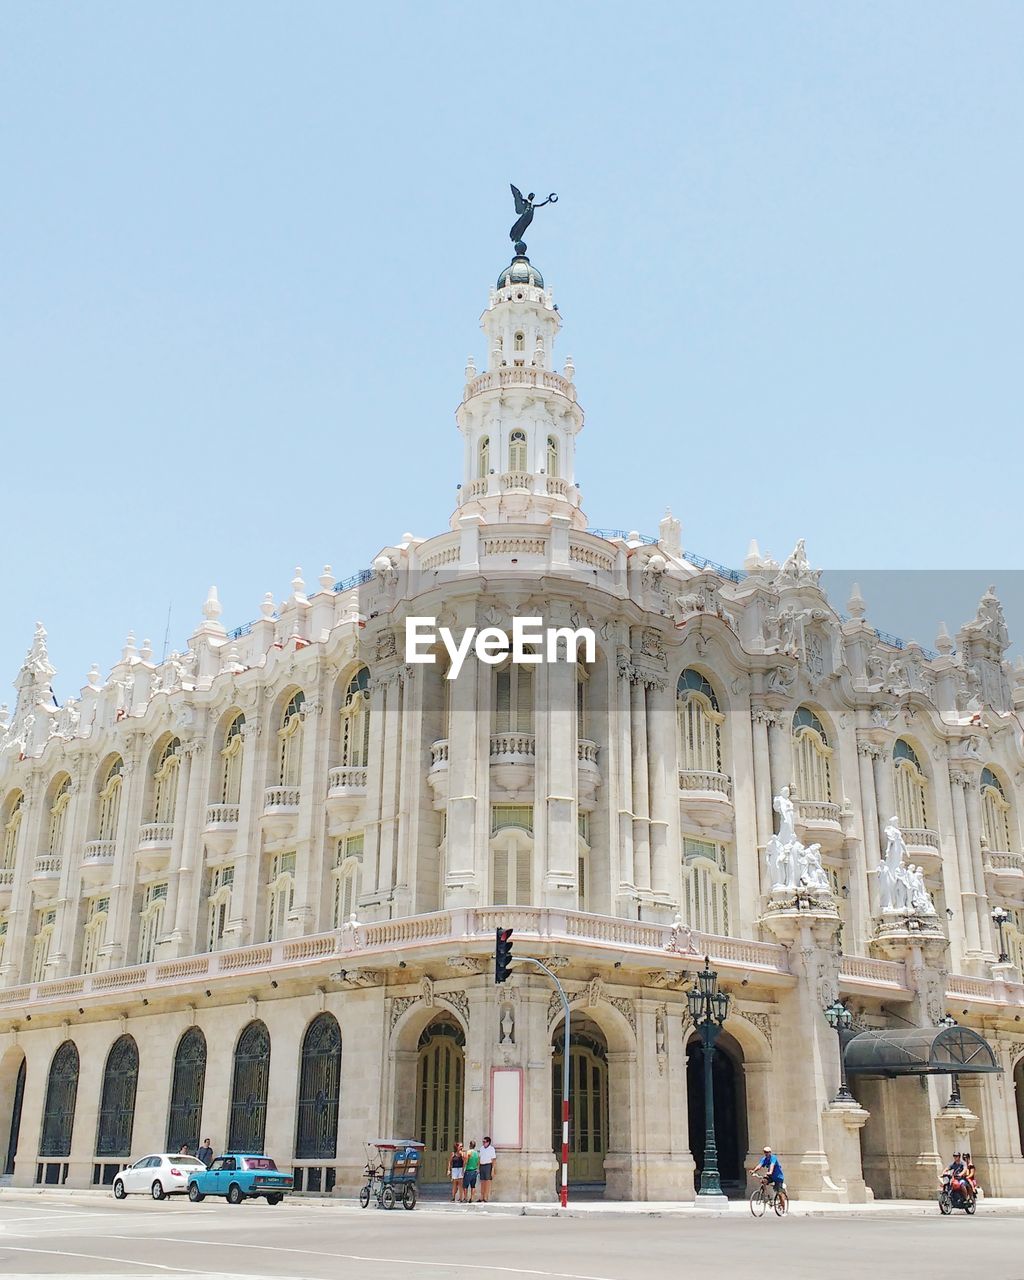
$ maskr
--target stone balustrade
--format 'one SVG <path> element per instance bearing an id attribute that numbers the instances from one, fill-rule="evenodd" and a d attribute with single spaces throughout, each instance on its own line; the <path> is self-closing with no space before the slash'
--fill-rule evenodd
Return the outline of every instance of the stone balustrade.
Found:
<path id="1" fill-rule="evenodd" d="M 236 827 L 239 821 L 240 806 L 236 804 L 210 804 L 206 810 L 206 827 Z"/>
<path id="2" fill-rule="evenodd" d="M 512 366 L 507 368 L 483 372 L 465 386 L 464 401 L 484 392 L 514 387 L 543 388 L 556 391 L 575 403 L 577 398 L 574 384 L 559 374 L 552 371 L 523 366 Z"/>
<path id="3" fill-rule="evenodd" d="M 515 759 L 528 758 L 532 760 L 536 753 L 536 742 L 535 735 L 531 733 L 502 733 L 491 735 L 489 752 L 491 760 L 502 759 Z"/>
<path id="4" fill-rule="evenodd" d="M 841 814 L 841 807 L 836 803 L 813 800 L 796 800 L 797 817 L 802 821 L 812 823 L 824 822 L 839 825 Z"/>
<path id="5" fill-rule="evenodd" d="M 430 751 L 430 769 L 440 769 L 447 768 L 449 760 L 449 744 L 447 739 L 435 741 L 431 746 Z"/>
<path id="6" fill-rule="evenodd" d="M 33 865 L 33 879 L 59 877 L 62 869 L 63 861 L 60 856 L 46 852 L 36 856 Z"/>
<path id="7" fill-rule="evenodd" d="M 367 771 L 366 767 L 340 766 L 329 770 L 328 780 L 330 792 L 353 791 L 365 792 L 367 784 Z"/>
<path id="8" fill-rule="evenodd" d="M 680 790 L 689 792 L 696 791 L 718 793 L 730 802 L 732 799 L 732 779 L 727 775 L 717 772 L 679 769 L 679 786 Z"/>
<path id="9" fill-rule="evenodd" d="M 170 846 L 173 839 L 173 823 L 152 822 L 141 825 L 139 837 L 139 848 L 163 846 Z"/>
<path id="10" fill-rule="evenodd" d="M 114 860 L 115 848 L 115 840 L 108 840 L 99 839 L 86 842 L 84 847 L 83 856 L 83 863 L 97 865 L 112 864 Z"/>
<path id="11" fill-rule="evenodd" d="M 301 797 L 301 789 L 296 786 L 274 786 L 266 789 L 264 795 L 264 810 L 298 810 Z"/>

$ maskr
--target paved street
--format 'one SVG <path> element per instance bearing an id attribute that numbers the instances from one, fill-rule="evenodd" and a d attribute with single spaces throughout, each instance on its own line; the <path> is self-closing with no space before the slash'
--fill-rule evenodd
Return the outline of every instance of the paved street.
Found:
<path id="1" fill-rule="evenodd" d="M 976 1218 L 911 1215 L 901 1220 L 864 1214 L 755 1220 L 739 1209 L 723 1219 L 589 1214 L 578 1219 L 488 1213 L 480 1209 L 423 1208 L 410 1214 L 293 1201 L 273 1209 L 261 1203 L 233 1208 L 221 1203 L 194 1206 L 182 1200 L 157 1204 L 142 1198 L 118 1204 L 97 1196 L 35 1195 L 6 1191 L 0 1197 L 0 1275 L 263 1277 L 336 1277 L 359 1272 L 380 1280 L 448 1278 L 551 1277 L 555 1280 L 676 1280 L 682 1271 L 706 1265 L 711 1275 L 774 1275 L 788 1278 L 873 1276 L 880 1280 L 972 1274 L 991 1280 L 1024 1280 L 1020 1217 L 997 1216 L 994 1206 L 982 1206 Z"/>

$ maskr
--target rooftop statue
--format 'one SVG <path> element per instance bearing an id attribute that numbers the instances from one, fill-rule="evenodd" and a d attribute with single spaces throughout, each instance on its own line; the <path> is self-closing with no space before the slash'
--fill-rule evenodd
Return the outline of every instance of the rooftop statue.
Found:
<path id="1" fill-rule="evenodd" d="M 558 198 L 556 193 L 550 193 L 547 199 L 535 204 L 535 194 L 530 192 L 526 198 L 516 186 L 510 184 L 512 193 L 515 203 L 515 211 L 519 216 L 510 230 L 510 238 L 514 244 L 516 255 L 525 256 L 527 247 L 522 238 L 525 232 L 532 222 L 535 210 L 548 204 L 557 202 Z"/>

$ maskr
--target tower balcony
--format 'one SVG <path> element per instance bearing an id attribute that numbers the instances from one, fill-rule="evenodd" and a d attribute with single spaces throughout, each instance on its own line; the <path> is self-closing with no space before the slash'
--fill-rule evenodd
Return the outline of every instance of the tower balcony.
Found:
<path id="1" fill-rule="evenodd" d="M 237 837 L 240 811 L 238 804 L 212 804 L 207 806 L 203 833 L 205 843 L 210 851 L 217 854 L 229 853 L 233 848 Z"/>
<path id="2" fill-rule="evenodd" d="M 1007 851 L 993 851 L 984 849 L 984 869 L 986 877 L 992 881 L 999 892 L 1017 898 L 1024 892 L 1024 855 Z"/>
<path id="3" fill-rule="evenodd" d="M 330 816 L 343 819 L 353 817 L 360 809 L 365 799 L 367 791 L 367 771 L 366 767 L 340 766 L 329 770 L 328 779 L 327 808 Z"/>
<path id="4" fill-rule="evenodd" d="M 31 881 L 34 896 L 41 899 L 47 899 L 55 896 L 58 890 L 63 864 L 62 858 L 58 855 L 54 855 L 47 851 L 36 856 L 34 860 Z"/>
<path id="5" fill-rule="evenodd" d="M 817 843 L 826 851 L 833 852 L 841 848 L 844 841 L 844 834 L 841 820 L 842 810 L 838 804 L 826 801 L 796 799 L 796 815 L 795 824 L 798 836 L 805 845 Z"/>
<path id="6" fill-rule="evenodd" d="M 84 884 L 90 885 L 101 885 L 106 883 L 109 879 L 115 858 L 115 841 L 106 839 L 98 839 L 87 842 L 84 847 L 80 870 Z"/>
<path id="7" fill-rule="evenodd" d="M 280 785 L 266 788 L 264 795 L 264 806 L 261 824 L 265 832 L 272 838 L 281 838 L 293 834 L 297 828 L 301 789 L 297 786 Z"/>
<path id="8" fill-rule="evenodd" d="M 598 762 L 599 750 L 597 743 L 588 739 L 577 739 L 578 800 L 585 805 L 591 805 L 595 802 L 597 791 L 601 782 L 601 775 Z"/>
<path id="9" fill-rule="evenodd" d="M 447 739 L 439 739 L 432 743 L 430 749 L 430 764 L 428 774 L 428 780 L 434 795 L 435 803 L 447 802 L 448 791 L 449 743 Z"/>
<path id="10" fill-rule="evenodd" d="M 941 871 L 942 861 L 940 839 L 938 833 L 929 829 L 904 828 L 902 832 L 907 849 L 906 861 L 921 866 L 927 876 Z"/>
<path id="11" fill-rule="evenodd" d="M 492 786 L 510 791 L 517 791 L 532 781 L 536 760 L 536 738 L 533 733 L 515 732 L 491 734 L 489 742 L 489 758 Z"/>
<path id="12" fill-rule="evenodd" d="M 731 777 L 721 772 L 686 769 L 680 769 L 678 775 L 681 806 L 686 815 L 692 818 L 702 827 L 718 827 L 730 825 L 733 819 L 733 790 Z"/>
<path id="13" fill-rule="evenodd" d="M 477 395 L 514 388 L 541 389 L 552 391 L 575 403 L 577 396 L 575 385 L 563 376 L 554 371 L 523 365 L 491 370 L 480 374 L 466 385 L 463 403 Z"/>
<path id="14" fill-rule="evenodd" d="M 151 870 L 162 870 L 169 861 L 174 832 L 173 823 L 161 822 L 152 822 L 141 825 L 137 848 L 137 859 L 140 865 Z"/>

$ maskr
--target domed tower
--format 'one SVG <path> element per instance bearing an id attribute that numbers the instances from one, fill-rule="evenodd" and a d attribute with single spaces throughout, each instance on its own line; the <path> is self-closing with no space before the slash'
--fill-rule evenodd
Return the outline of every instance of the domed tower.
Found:
<path id="1" fill-rule="evenodd" d="M 487 372 L 479 373 L 471 357 L 467 365 L 463 399 L 455 414 L 464 441 L 464 474 L 451 527 L 456 528 L 461 517 L 477 514 L 487 523 L 547 522 L 553 515 L 568 517 L 573 528 L 585 529 L 587 524 L 574 479 L 574 442 L 583 424 L 583 411 L 577 402 L 572 360 L 567 358 L 562 375 L 554 371 L 554 343 L 561 321 L 550 290 L 523 250 L 525 246 L 517 245 L 517 254 L 500 275 L 480 322 L 488 345 Z"/>

